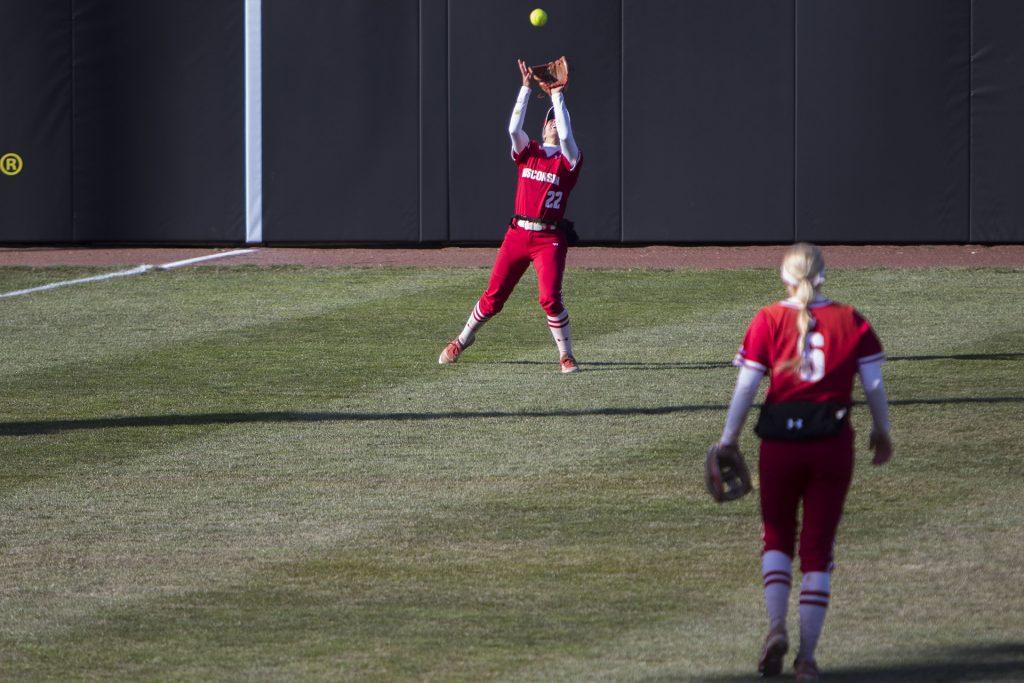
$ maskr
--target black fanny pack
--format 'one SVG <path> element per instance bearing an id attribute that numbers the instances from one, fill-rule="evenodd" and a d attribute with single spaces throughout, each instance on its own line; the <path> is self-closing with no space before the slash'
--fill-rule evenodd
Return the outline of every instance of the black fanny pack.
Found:
<path id="1" fill-rule="evenodd" d="M 819 403 L 809 402 L 789 402 L 763 405 L 754 432 L 763 439 L 796 441 L 825 438 L 839 434 L 849 419 L 850 406 L 834 402 Z"/>

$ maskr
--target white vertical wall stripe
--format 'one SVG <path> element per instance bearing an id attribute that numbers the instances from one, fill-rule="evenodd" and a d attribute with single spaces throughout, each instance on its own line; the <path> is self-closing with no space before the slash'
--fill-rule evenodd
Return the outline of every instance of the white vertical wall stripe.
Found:
<path id="1" fill-rule="evenodd" d="M 246 242 L 251 244 L 263 242 L 263 196 L 262 173 L 263 158 L 262 145 L 262 0 L 245 0 L 245 115 L 246 137 Z"/>

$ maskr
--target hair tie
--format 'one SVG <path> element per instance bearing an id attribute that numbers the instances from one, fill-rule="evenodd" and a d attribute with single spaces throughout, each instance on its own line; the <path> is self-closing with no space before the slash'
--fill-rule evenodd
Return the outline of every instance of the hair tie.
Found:
<path id="1" fill-rule="evenodd" d="M 785 266 L 780 266 L 780 275 L 782 280 L 788 285 L 795 286 L 799 285 L 800 280 L 789 273 L 785 268 Z M 825 282 L 825 269 L 823 268 L 820 272 L 810 279 L 810 281 L 813 287 L 817 287 Z"/>

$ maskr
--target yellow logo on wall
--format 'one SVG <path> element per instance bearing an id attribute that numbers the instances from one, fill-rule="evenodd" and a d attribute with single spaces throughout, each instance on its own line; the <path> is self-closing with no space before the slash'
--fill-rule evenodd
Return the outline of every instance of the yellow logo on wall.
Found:
<path id="1" fill-rule="evenodd" d="M 11 152 L 3 155 L 0 159 L 0 173 L 9 176 L 13 176 L 17 175 L 22 171 L 24 164 L 23 160 L 18 154 Z"/>

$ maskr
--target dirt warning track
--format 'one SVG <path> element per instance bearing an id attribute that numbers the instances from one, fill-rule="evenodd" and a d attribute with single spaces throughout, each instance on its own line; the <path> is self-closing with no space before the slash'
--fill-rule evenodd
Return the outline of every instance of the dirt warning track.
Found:
<path id="1" fill-rule="evenodd" d="M 493 262 L 497 247 L 391 248 L 343 248 L 257 247 L 256 251 L 221 260 L 196 263 L 194 267 L 249 265 L 301 265 L 319 267 L 489 267 Z M 574 247 L 569 250 L 568 267 L 605 268 L 697 269 L 702 270 L 777 267 L 786 245 L 766 246 L 712 246 Z M 826 263 L 832 268 L 1024 267 L 1024 245 L 836 245 L 823 247 Z M 236 248 L 177 248 L 0 247 L 0 266 L 129 266 L 184 260 L 230 251 Z"/>

